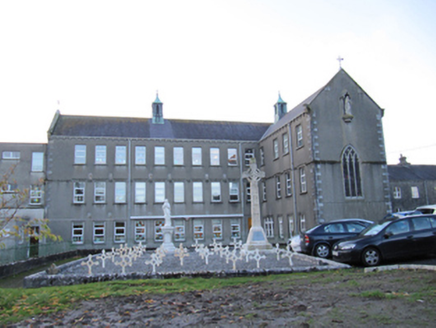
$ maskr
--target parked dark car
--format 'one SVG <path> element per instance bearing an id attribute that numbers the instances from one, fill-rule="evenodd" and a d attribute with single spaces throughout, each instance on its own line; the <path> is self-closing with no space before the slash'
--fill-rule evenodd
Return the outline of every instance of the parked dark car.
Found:
<path id="1" fill-rule="evenodd" d="M 420 215 L 416 216 L 410 216 L 385 220 L 379 223 L 375 223 L 366 229 L 358 236 L 335 244 L 332 253 L 333 260 L 341 262 L 352 263 L 362 263 L 366 266 L 374 266 L 379 265 L 382 261 L 397 258 L 404 258 L 435 253 L 436 251 L 436 215 Z"/>
<path id="2" fill-rule="evenodd" d="M 331 256 L 331 247 L 337 242 L 344 239 L 356 236 L 367 227 L 374 222 L 362 219 L 341 219 L 322 224 L 300 234 L 300 240 L 301 252 L 323 258 L 327 258 Z"/>

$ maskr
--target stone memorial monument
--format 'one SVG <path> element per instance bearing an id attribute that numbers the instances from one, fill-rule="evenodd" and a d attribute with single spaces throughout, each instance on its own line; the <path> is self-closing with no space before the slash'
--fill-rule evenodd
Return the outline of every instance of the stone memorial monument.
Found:
<path id="1" fill-rule="evenodd" d="M 165 223 L 163 227 L 162 226 L 163 238 L 163 243 L 161 247 L 167 251 L 170 252 L 174 252 L 176 248 L 175 247 L 172 241 L 172 239 L 173 233 L 175 228 L 172 226 L 171 219 L 171 207 L 167 199 L 166 198 L 162 207 L 164 214 Z"/>
<path id="2" fill-rule="evenodd" d="M 250 182 L 251 200 L 251 211 L 252 223 L 245 246 L 247 250 L 272 250 L 272 245 L 268 241 L 264 230 L 261 224 L 260 213 L 259 195 L 258 182 L 265 176 L 265 172 L 264 172 L 257 168 L 256 162 L 255 158 L 250 158 L 250 165 L 249 169 L 242 174 L 242 178 L 246 178 Z"/>

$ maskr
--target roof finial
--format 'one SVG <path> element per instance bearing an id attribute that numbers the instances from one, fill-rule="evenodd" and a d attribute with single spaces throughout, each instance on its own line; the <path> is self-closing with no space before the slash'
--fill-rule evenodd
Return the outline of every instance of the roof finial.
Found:
<path id="1" fill-rule="evenodd" d="M 157 103 L 161 103 L 161 102 L 158 96 L 158 90 L 156 90 L 156 98 L 154 102 Z"/>
<path id="2" fill-rule="evenodd" d="M 339 71 L 342 67 L 341 66 L 341 62 L 345 59 L 340 56 L 339 55 L 337 59 L 339 63 Z"/>

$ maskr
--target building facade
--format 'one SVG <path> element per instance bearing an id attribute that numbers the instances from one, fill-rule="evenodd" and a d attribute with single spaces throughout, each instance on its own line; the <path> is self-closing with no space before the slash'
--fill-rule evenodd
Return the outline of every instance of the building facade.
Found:
<path id="1" fill-rule="evenodd" d="M 14 143 L 0 143 L 0 171 L 2 174 L 4 183 L 1 187 L 0 194 L 1 203 L 0 210 L 0 219 L 3 223 L 5 235 L 0 241 L 7 250 L 2 250 L 1 261 L 13 260 L 17 258 L 25 258 L 31 256 L 37 256 L 39 253 L 38 243 L 40 242 L 34 237 L 38 235 L 39 229 L 39 225 L 35 223 L 28 237 L 23 229 L 16 230 L 15 226 L 21 226 L 35 220 L 45 219 L 44 200 L 45 177 L 46 167 L 46 144 Z M 27 191 L 25 199 L 21 199 L 20 191 Z M 17 220 L 10 221 L 5 227 L 4 225 L 12 216 Z M 19 236 L 8 233 L 12 231 L 18 232 Z"/>
<path id="2" fill-rule="evenodd" d="M 413 165 L 407 162 L 406 157 L 401 156 L 400 161 L 398 165 L 388 165 L 391 192 L 392 206 L 394 212 L 405 211 L 412 210 L 419 206 L 432 204 L 436 204 L 436 165 Z"/>
<path id="3" fill-rule="evenodd" d="M 134 245 L 141 242 L 149 247 L 158 247 L 163 240 L 161 228 L 164 220 L 162 206 L 165 199 L 169 199 L 175 232 L 174 241 L 190 246 L 196 242 L 211 244 L 214 239 L 229 245 L 235 238 L 245 241 L 251 224 L 250 203 L 250 186 L 242 176 L 254 156 L 260 170 L 265 171 L 265 179 L 259 183 L 262 223 L 270 243 L 286 243 L 290 237 L 319 223 L 340 218 L 357 217 L 374 220 L 382 217 L 391 211 L 390 187 L 385 152 L 382 123 L 383 111 L 342 68 L 328 83 L 300 104 L 288 112 L 287 105 L 280 96 L 274 107 L 274 123 L 220 122 L 164 119 L 163 104 L 157 96 L 152 105 L 152 118 L 72 116 L 56 113 L 48 133 L 45 197 L 45 216 L 49 219 L 51 230 L 80 249 L 109 248 L 122 244 Z"/>

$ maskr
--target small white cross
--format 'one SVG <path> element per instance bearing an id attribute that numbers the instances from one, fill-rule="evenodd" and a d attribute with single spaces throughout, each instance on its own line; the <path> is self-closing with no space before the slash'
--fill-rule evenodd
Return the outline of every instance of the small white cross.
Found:
<path id="1" fill-rule="evenodd" d="M 338 57 L 337 59 L 339 63 L 339 69 L 341 69 L 341 62 L 345 59 L 339 56 Z"/>

